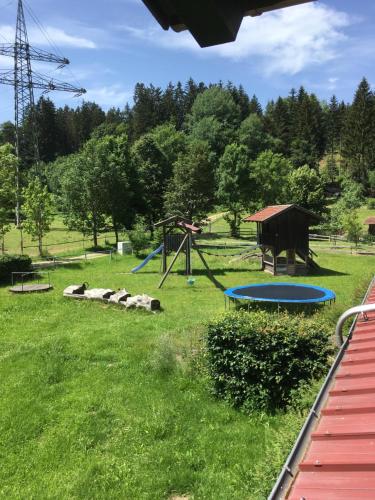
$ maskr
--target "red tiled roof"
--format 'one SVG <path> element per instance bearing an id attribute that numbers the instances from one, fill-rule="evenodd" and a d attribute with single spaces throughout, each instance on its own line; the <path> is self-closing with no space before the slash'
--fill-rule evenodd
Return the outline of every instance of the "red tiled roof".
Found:
<path id="1" fill-rule="evenodd" d="M 311 435 L 309 444 L 305 455 L 300 463 L 296 478 L 286 498 L 290 500 L 299 500 L 303 498 L 314 500 L 333 499 L 338 500 L 375 499 L 375 313 L 368 313 L 369 321 L 357 320 L 350 342 L 341 362 L 315 430 Z M 367 297 L 366 303 L 375 303 L 375 284 Z"/>
<path id="2" fill-rule="evenodd" d="M 187 229 L 192 232 L 197 233 L 201 233 L 202 231 L 202 229 L 192 224 L 190 224 L 183 222 L 177 222 L 177 225 L 180 227 Z"/>
<path id="3" fill-rule="evenodd" d="M 269 206 L 244 219 L 245 222 L 263 222 L 278 214 L 279 214 L 290 208 L 292 205 L 288 204 L 290 205 L 279 205 Z"/>
<path id="4" fill-rule="evenodd" d="M 375 224 L 375 218 L 373 215 L 372 217 L 368 217 L 364 222 L 365 225 L 371 225 Z"/>
<path id="5" fill-rule="evenodd" d="M 277 205 L 269 206 L 244 219 L 244 222 L 264 222 L 282 213 L 294 208 L 310 216 L 310 218 L 319 221 L 321 217 L 297 205 L 293 204 L 289 204 L 287 205 Z"/>

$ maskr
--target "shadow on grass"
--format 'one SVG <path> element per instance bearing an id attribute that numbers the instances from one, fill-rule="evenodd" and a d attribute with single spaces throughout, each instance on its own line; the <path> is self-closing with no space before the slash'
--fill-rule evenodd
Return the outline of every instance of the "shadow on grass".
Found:
<path id="1" fill-rule="evenodd" d="M 236 301 L 230 303 L 230 309 L 237 310 L 244 310 L 252 312 L 257 311 L 265 311 L 271 313 L 281 313 L 286 312 L 290 314 L 302 314 L 305 316 L 310 316 L 314 315 L 323 308 L 328 306 L 319 303 L 313 304 L 289 304 L 285 303 L 281 304 L 264 302 L 259 302 L 247 301 L 236 299 Z"/>
<path id="2" fill-rule="evenodd" d="M 87 251 L 85 252 L 93 252 L 93 253 L 97 252 L 110 251 L 115 251 L 116 249 L 114 245 L 109 244 L 107 245 L 103 245 L 87 247 L 85 250 Z"/>
<path id="3" fill-rule="evenodd" d="M 323 268 L 318 268 L 320 269 L 313 270 L 310 274 L 310 276 L 315 277 L 334 276 L 348 276 L 349 274 L 344 272 L 336 271 L 331 269 Z"/>
<path id="4" fill-rule="evenodd" d="M 213 275 L 225 276 L 229 273 L 239 273 L 254 272 L 258 272 L 262 270 L 259 268 L 256 269 L 252 268 L 222 268 L 218 269 L 209 267 Z M 207 276 L 207 271 L 203 269 L 194 269 L 192 274 L 194 275 L 192 276 Z M 183 270 L 179 270 L 178 269 L 177 274 L 182 275 L 180 274 L 184 275 L 184 271 Z"/>
<path id="5" fill-rule="evenodd" d="M 81 262 L 73 262 L 59 263 L 58 262 L 56 266 L 51 268 L 53 270 L 58 268 L 77 269 L 83 269 L 85 262 L 84 260 L 81 264 Z"/>

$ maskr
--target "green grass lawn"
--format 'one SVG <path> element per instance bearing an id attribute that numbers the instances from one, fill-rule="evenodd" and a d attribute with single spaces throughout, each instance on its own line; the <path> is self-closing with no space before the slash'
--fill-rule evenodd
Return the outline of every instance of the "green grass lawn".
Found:
<path id="1" fill-rule="evenodd" d="M 160 259 L 155 259 L 136 275 L 127 274 L 138 260 L 133 257 L 117 257 L 111 262 L 106 258 L 60 268 L 50 274 L 55 289 L 46 295 L 12 296 L 3 285 L 0 289 L 0 497 L 8 499 L 29 498 L 92 498 L 161 499 L 183 494 L 198 499 L 264 499 L 303 422 L 304 414 L 297 410 L 273 415 L 245 415 L 212 397 L 209 381 L 201 367 L 200 340 L 206 320 L 224 310 L 223 294 L 211 284 L 194 256 L 196 284 L 189 288 L 183 275 L 174 274 L 168 278 L 162 290 L 158 289 Z M 321 254 L 318 261 L 324 270 L 317 275 L 293 280 L 330 287 L 337 293 L 337 304 L 322 309 L 322 313 L 333 320 L 344 309 L 358 302 L 355 291 L 375 273 L 374 257 Z M 95 287 L 127 288 L 134 294 L 145 292 L 160 299 L 164 311 L 152 316 L 142 311 L 128 311 L 96 302 L 81 302 L 61 297 L 63 288 L 70 284 L 84 281 Z M 210 265 L 219 281 L 226 287 L 256 282 L 292 280 L 285 277 L 275 278 L 259 271 L 257 261 L 233 262 L 227 258 L 209 258 Z"/>
<path id="2" fill-rule="evenodd" d="M 43 246 L 45 251 L 52 255 L 83 253 L 86 248 L 92 247 L 92 241 L 89 237 L 84 240 L 81 232 L 68 230 L 65 225 L 61 216 L 56 216 L 52 224 L 50 232 L 48 232 L 43 240 Z M 12 254 L 20 253 L 20 231 L 13 225 L 11 231 L 5 235 L 5 244 L 6 252 Z M 32 257 L 38 257 L 38 251 L 37 242 L 32 240 L 31 236 L 23 231 L 24 247 L 24 252 Z M 113 231 L 100 235 L 99 244 L 104 245 L 106 239 L 113 243 L 115 239 Z"/>

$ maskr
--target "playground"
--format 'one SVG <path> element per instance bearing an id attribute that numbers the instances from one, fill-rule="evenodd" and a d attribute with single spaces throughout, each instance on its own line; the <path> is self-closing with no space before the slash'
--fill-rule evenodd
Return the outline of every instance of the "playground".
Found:
<path id="1" fill-rule="evenodd" d="M 1 442 L 2 464 L 0 475 L 2 495 L 8 498 L 23 496 L 150 498 L 167 498 L 184 495 L 202 498 L 244 498 L 263 499 L 271 487 L 304 419 L 303 411 L 291 409 L 288 413 L 248 416 L 213 398 L 203 366 L 201 338 L 205 319 L 224 311 L 223 292 L 213 285 L 200 258 L 192 252 L 194 284 L 189 286 L 185 272 L 185 255 L 179 257 L 164 286 L 159 290 L 161 255 L 157 255 L 136 273 L 129 272 L 144 260 L 133 256 L 104 257 L 57 267 L 51 273 L 52 290 L 46 294 L 10 295 L 7 285 L 0 288 L 1 372 L 2 387 Z M 365 256 L 335 254 L 321 251 L 317 260 L 321 270 L 314 276 L 272 277 L 273 282 L 315 283 L 337 292 L 336 303 L 320 312 L 333 322 L 343 310 L 357 302 L 375 271 L 375 265 Z M 77 301 L 63 297 L 62 292 L 67 285 L 76 282 L 87 282 L 116 290 L 122 288 L 156 297 L 163 306 L 163 312 L 155 316 L 142 311 L 125 310 L 103 302 Z M 270 275 L 260 270 L 259 258 L 230 262 L 233 258 L 205 255 L 209 268 L 226 289 L 241 284 L 270 282 Z M 308 409 L 314 393 L 306 404 Z"/>

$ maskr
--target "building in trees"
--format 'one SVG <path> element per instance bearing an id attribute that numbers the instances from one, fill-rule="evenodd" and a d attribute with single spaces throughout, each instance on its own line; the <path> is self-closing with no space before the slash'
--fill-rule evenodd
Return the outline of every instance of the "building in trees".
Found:
<path id="1" fill-rule="evenodd" d="M 286 274 L 290 275 L 305 274 L 312 268 L 316 268 L 317 264 L 313 261 L 311 252 L 309 246 L 309 226 L 318 224 L 321 220 L 319 216 L 295 204 L 289 205 L 279 205 L 269 206 L 244 219 L 245 222 L 257 222 L 257 240 L 262 250 L 262 269 L 274 275 Z"/>
<path id="2" fill-rule="evenodd" d="M 375 236 L 375 217 L 369 217 L 364 221 L 364 225 L 368 225 L 368 234 Z"/>

